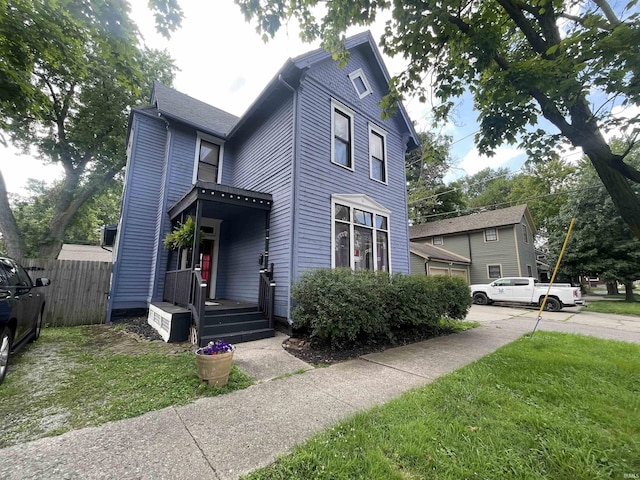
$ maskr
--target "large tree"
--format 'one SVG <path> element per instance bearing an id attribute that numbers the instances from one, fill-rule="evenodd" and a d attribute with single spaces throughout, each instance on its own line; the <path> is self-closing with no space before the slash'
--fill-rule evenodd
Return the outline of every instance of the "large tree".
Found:
<path id="1" fill-rule="evenodd" d="M 620 282 L 626 285 L 626 301 L 634 301 L 632 290 L 634 280 L 640 278 L 640 240 L 635 238 L 629 227 L 615 210 L 612 201 L 598 180 L 595 170 L 590 163 L 585 160 L 579 165 L 577 186 L 568 194 L 568 200 L 563 204 L 557 217 L 550 224 L 551 235 L 549 239 L 550 253 L 557 259 L 571 218 L 575 218 L 575 225 L 559 270 L 569 276 L 586 275 L 592 276 L 597 275 L 607 282 Z M 640 150 L 634 149 L 629 156 L 629 164 L 640 168 Z M 621 142 L 614 142 L 612 147 L 625 148 Z M 640 186 L 635 186 L 636 193 L 640 193 Z"/>
<path id="2" fill-rule="evenodd" d="M 603 132 L 623 122 L 611 116 L 612 107 L 618 105 L 638 105 L 640 95 L 640 22 L 635 0 L 622 5 L 610 4 L 605 0 L 582 1 L 574 0 L 435 0 L 372 1 L 368 0 L 235 0 L 249 21 L 254 20 L 265 39 L 272 35 L 293 16 L 299 21 L 304 40 L 323 39 L 323 46 L 344 62 L 347 55 L 342 46 L 348 26 L 371 24 L 382 11 L 389 10 L 392 16 L 381 42 L 384 52 L 391 56 L 403 55 L 409 64 L 405 72 L 391 81 L 392 92 L 383 103 L 387 110 L 393 109 L 399 96 L 408 93 L 416 94 L 424 100 L 431 86 L 441 103 L 434 109 L 438 119 L 446 118 L 453 105 L 453 100 L 468 88 L 480 113 L 480 129 L 476 139 L 480 153 L 490 153 L 503 142 L 513 143 L 521 139 L 530 154 L 536 154 L 562 140 L 582 149 L 593 165 L 617 209 L 636 236 L 640 238 L 640 198 L 631 186 L 640 181 L 640 172 L 624 161 L 636 138 L 632 136 L 623 151 L 614 154 Z M 547 133 L 539 128 L 542 116 L 558 130 Z M 623 124 L 638 127 L 640 119 L 637 115 Z"/>
<path id="3" fill-rule="evenodd" d="M 406 158 L 406 168 L 409 221 L 413 224 L 425 223 L 430 220 L 437 220 L 457 215 L 465 206 L 461 190 L 448 187 L 444 182 L 444 176 L 451 167 L 450 150 L 451 138 L 444 136 L 439 136 L 429 132 L 419 133 L 421 148 L 413 150 Z"/>
<path id="4" fill-rule="evenodd" d="M 104 189 L 125 164 L 125 139 L 128 110 L 147 98 L 154 78 L 167 83 L 172 82 L 174 65 L 167 53 L 148 49 L 141 44 L 137 28 L 129 17 L 129 3 L 104 0 L 0 0 L 0 139 L 29 152 L 36 152 L 43 162 L 60 164 L 64 172 L 62 183 L 50 193 L 51 213 L 46 234 L 37 253 L 44 258 L 55 258 L 60 249 L 66 230 L 83 204 Z M 19 257 L 25 253 L 24 237 L 11 213 L 4 182 L 0 173 L 0 228 L 8 254 Z M 149 3 L 155 8 L 159 28 L 166 33 L 177 25 L 181 14 L 173 0 L 155 0 Z"/>

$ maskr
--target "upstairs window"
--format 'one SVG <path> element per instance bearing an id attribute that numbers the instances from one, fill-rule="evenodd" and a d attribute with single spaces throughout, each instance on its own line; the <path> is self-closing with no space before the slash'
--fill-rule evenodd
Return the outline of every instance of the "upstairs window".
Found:
<path id="1" fill-rule="evenodd" d="M 213 141 L 213 139 L 207 139 L 199 137 L 196 155 L 197 169 L 197 173 L 196 180 L 213 183 L 219 183 L 220 179 L 219 178 L 222 154 L 222 144 Z"/>
<path id="2" fill-rule="evenodd" d="M 360 99 L 364 98 L 368 95 L 373 93 L 370 85 L 362 69 L 358 69 L 348 75 Z"/>
<path id="3" fill-rule="evenodd" d="M 529 243 L 529 239 L 527 226 L 524 224 L 522 224 L 522 230 L 523 240 L 525 243 Z"/>
<path id="4" fill-rule="evenodd" d="M 484 237 L 486 242 L 496 241 L 498 240 L 498 236 L 497 229 L 495 228 L 486 228 L 484 232 Z"/>
<path id="5" fill-rule="evenodd" d="M 443 245 L 443 237 L 441 236 L 434 236 L 432 239 L 432 244 L 435 246 Z"/>
<path id="6" fill-rule="evenodd" d="M 344 106 L 332 100 L 332 156 L 331 161 L 334 163 L 349 169 L 353 171 L 353 136 L 354 114 L 351 110 Z"/>
<path id="7" fill-rule="evenodd" d="M 387 183 L 386 138 L 386 132 L 370 124 L 369 129 L 369 140 L 370 162 L 370 178 L 383 183 Z"/>

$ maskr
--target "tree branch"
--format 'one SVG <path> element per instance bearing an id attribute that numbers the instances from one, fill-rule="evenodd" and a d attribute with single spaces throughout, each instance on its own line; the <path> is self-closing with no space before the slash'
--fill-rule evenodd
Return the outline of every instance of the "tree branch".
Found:
<path id="1" fill-rule="evenodd" d="M 497 0 L 497 3 L 501 5 L 509 16 L 523 33 L 536 53 L 543 54 L 548 50 L 547 42 L 536 32 L 531 23 L 525 16 L 515 1 L 509 0 Z"/>
<path id="2" fill-rule="evenodd" d="M 621 22 L 609 4 L 606 0 L 594 0 L 594 3 L 600 8 L 610 24 L 614 27 L 620 24 Z"/>

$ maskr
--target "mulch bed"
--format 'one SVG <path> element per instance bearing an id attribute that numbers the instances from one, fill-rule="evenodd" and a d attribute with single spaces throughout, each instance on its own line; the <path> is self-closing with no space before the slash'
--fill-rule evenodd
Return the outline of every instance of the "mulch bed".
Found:
<path id="1" fill-rule="evenodd" d="M 383 351 L 387 349 L 405 345 L 452 333 L 447 331 L 433 332 L 416 332 L 405 332 L 397 338 L 395 343 L 388 342 L 370 345 L 357 345 L 341 349 L 336 349 L 329 347 L 312 347 L 308 338 L 304 337 L 291 337 L 283 343 L 283 348 L 292 355 L 308 363 L 318 366 L 325 365 L 329 365 L 357 358 L 367 354 Z"/>
<path id="2" fill-rule="evenodd" d="M 112 319 L 112 323 L 115 325 L 123 325 L 124 330 L 135 334 L 144 339 L 149 341 L 158 340 L 162 340 L 162 338 L 155 329 L 148 324 L 146 316 L 137 316 L 133 317 L 121 317 Z"/>

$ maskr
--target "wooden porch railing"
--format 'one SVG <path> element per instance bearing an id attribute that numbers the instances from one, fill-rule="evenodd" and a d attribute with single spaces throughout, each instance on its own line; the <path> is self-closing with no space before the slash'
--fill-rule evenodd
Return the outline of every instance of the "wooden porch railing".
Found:
<path id="1" fill-rule="evenodd" d="M 164 284 L 163 301 L 182 306 L 186 308 L 191 302 L 191 277 L 192 273 L 191 269 L 182 269 L 184 270 L 167 271 Z"/>
<path id="2" fill-rule="evenodd" d="M 193 271 L 192 287 L 193 289 L 192 301 L 190 304 L 190 308 L 192 315 L 193 321 L 195 324 L 197 331 L 197 341 L 199 346 L 199 344 L 201 333 L 200 329 L 201 321 L 204 317 L 205 313 L 205 302 L 206 298 L 207 282 L 203 280 L 201 270 L 198 268 Z"/>
<path id="3" fill-rule="evenodd" d="M 259 297 L 258 302 L 260 310 L 265 314 L 269 322 L 269 328 L 274 328 L 274 310 L 275 290 L 276 284 L 273 280 L 273 272 L 274 266 L 273 262 L 270 266 L 270 270 L 260 270 L 259 293 Z"/>

